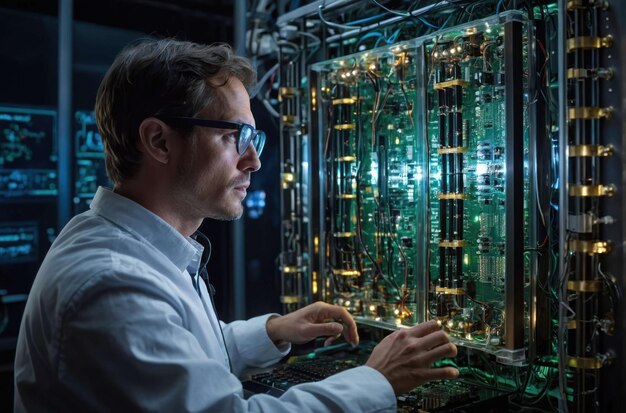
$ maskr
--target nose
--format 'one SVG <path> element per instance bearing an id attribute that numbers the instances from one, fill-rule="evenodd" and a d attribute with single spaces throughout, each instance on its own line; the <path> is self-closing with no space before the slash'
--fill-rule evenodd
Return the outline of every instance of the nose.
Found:
<path id="1" fill-rule="evenodd" d="M 261 162 L 257 152 L 253 144 L 251 142 L 244 154 L 240 156 L 238 165 L 240 170 L 250 172 L 254 172 L 260 169 L 261 166 Z"/>

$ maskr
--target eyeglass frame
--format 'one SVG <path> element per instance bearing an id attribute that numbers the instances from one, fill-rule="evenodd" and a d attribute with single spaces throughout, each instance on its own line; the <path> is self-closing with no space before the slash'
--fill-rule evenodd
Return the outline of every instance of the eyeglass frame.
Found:
<path id="1" fill-rule="evenodd" d="M 172 126 L 197 126 L 239 131 L 237 132 L 235 145 L 239 156 L 243 156 L 251 144 L 253 145 L 258 156 L 260 157 L 264 147 L 266 139 L 266 135 L 264 131 L 256 129 L 251 125 L 246 123 L 241 122 L 218 120 L 213 120 L 201 118 L 176 116 L 172 116 L 160 115 L 155 117 Z M 247 144 L 241 150 L 240 145 L 242 132 L 245 127 L 250 128 L 252 131 L 251 136 Z M 253 143 L 258 136 L 259 141 L 258 146 Z"/>

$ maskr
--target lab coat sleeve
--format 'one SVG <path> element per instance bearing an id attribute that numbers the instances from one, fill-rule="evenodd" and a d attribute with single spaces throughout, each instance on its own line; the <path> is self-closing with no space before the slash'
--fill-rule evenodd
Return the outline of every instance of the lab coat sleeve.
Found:
<path id="1" fill-rule="evenodd" d="M 323 381 L 307 383 L 292 387 L 279 399 L 283 402 L 297 401 L 298 406 L 311 406 L 311 411 L 317 411 L 312 407 L 318 404 L 320 410 L 326 411 L 357 412 L 397 412 L 397 402 L 393 389 L 388 381 L 379 371 L 367 366 L 362 366 L 347 370 L 329 377 Z"/>
<path id="2" fill-rule="evenodd" d="M 247 367 L 265 367 L 277 362 L 283 357 L 289 353 L 291 346 L 288 344 L 283 345 L 278 348 L 268 336 L 266 328 L 267 319 L 272 316 L 277 314 L 269 314 L 242 321 L 237 321 L 226 324 L 222 324 L 226 343 L 229 352 L 234 373 L 239 376 Z"/>
<path id="3" fill-rule="evenodd" d="M 296 411 L 300 412 L 317 411 L 348 412 L 377 412 L 396 411 L 396 400 L 392 387 L 383 375 L 376 370 L 366 366 L 362 366 L 336 374 L 322 381 L 302 384 L 291 388 L 279 399 L 266 395 L 255 395 L 249 399 L 249 407 L 251 411 Z M 244 321 L 238 321 L 223 325 L 226 343 L 229 348 L 234 371 L 240 374 L 245 368 L 250 366 L 265 367 L 278 361 L 290 351 L 290 344 L 278 349 L 267 335 L 266 322 L 273 314 L 269 314 Z"/>

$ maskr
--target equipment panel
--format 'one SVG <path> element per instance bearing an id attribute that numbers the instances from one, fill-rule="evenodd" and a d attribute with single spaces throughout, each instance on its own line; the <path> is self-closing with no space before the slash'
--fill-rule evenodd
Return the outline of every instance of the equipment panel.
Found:
<path id="1" fill-rule="evenodd" d="M 496 354 L 502 362 L 514 364 L 524 359 L 532 308 L 529 288 L 530 266 L 524 265 L 523 249 L 534 242 L 529 226 L 530 184 L 528 119 L 525 114 L 528 79 L 520 75 L 528 63 L 528 37 L 525 18 L 521 13 L 511 12 L 431 35 L 311 65 L 311 96 L 317 97 L 312 122 L 321 124 L 320 155 L 325 173 L 321 208 L 327 217 L 322 226 L 327 250 L 324 274 L 328 277 L 329 293 L 335 303 L 344 306 L 362 322 L 388 328 L 412 325 L 435 317 L 459 344 L 477 347 Z M 504 57 L 517 55 L 516 68 Z M 517 110 L 521 116 L 507 115 Z M 517 291 L 508 297 L 506 291 Z"/>

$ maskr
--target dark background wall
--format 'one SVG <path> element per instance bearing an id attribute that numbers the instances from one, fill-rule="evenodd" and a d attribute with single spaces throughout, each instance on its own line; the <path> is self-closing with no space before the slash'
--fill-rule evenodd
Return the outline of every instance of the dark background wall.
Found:
<path id="1" fill-rule="evenodd" d="M 147 36 L 172 37 L 204 43 L 233 42 L 233 9 L 231 1 L 197 1 L 189 0 L 173 2 L 142 0 L 74 0 L 72 83 L 72 111 L 89 114 L 93 109 L 97 88 L 108 67 L 122 47 L 134 39 Z M 41 196 L 12 193 L 7 189 L 8 176 L 14 169 L 22 171 L 38 167 L 35 159 L 23 159 L 20 164 L 6 161 L 7 133 L 0 135 L 0 168 L 0 240 L 18 236 L 20 231 L 31 226 L 38 232 L 35 251 L 26 259 L 16 260 L 2 259 L 2 245 L 0 241 L 0 374 L 0 411 L 12 411 L 14 349 L 24 302 L 43 256 L 61 228 L 57 219 L 59 201 L 54 193 Z M 58 2 L 45 0 L 0 0 L 0 118 L 3 108 L 16 111 L 55 113 L 58 105 Z M 262 159 L 262 169 L 253 176 L 250 192 L 261 191 L 265 193 L 266 206 L 259 217 L 254 217 L 249 209 L 244 216 L 244 236 L 247 316 L 280 311 L 279 299 L 280 281 L 275 261 L 280 250 L 279 179 L 277 123 L 260 102 L 253 100 L 252 105 L 258 128 L 267 130 L 268 140 Z M 221 318 L 229 322 L 233 317 L 231 266 L 232 223 L 206 221 L 201 228 L 213 241 L 213 253 L 209 268 L 211 280 L 218 290 L 216 301 Z M 79 140 L 74 136 L 58 137 L 53 127 L 51 133 L 41 140 L 44 150 L 35 153 L 42 165 L 53 170 L 58 167 L 54 154 L 59 140 L 68 139 L 72 142 L 71 166 L 73 202 L 70 216 L 87 208 L 88 198 L 75 203 L 80 182 L 90 178 L 79 174 L 93 174 L 92 181 L 102 185 L 108 184 L 102 168 L 102 157 L 92 153 L 86 159 L 78 154 Z M 77 134 L 81 124 L 75 121 L 73 133 Z M 8 125 L 0 120 L 0 132 Z M 81 168 L 87 161 L 91 168 Z"/>

